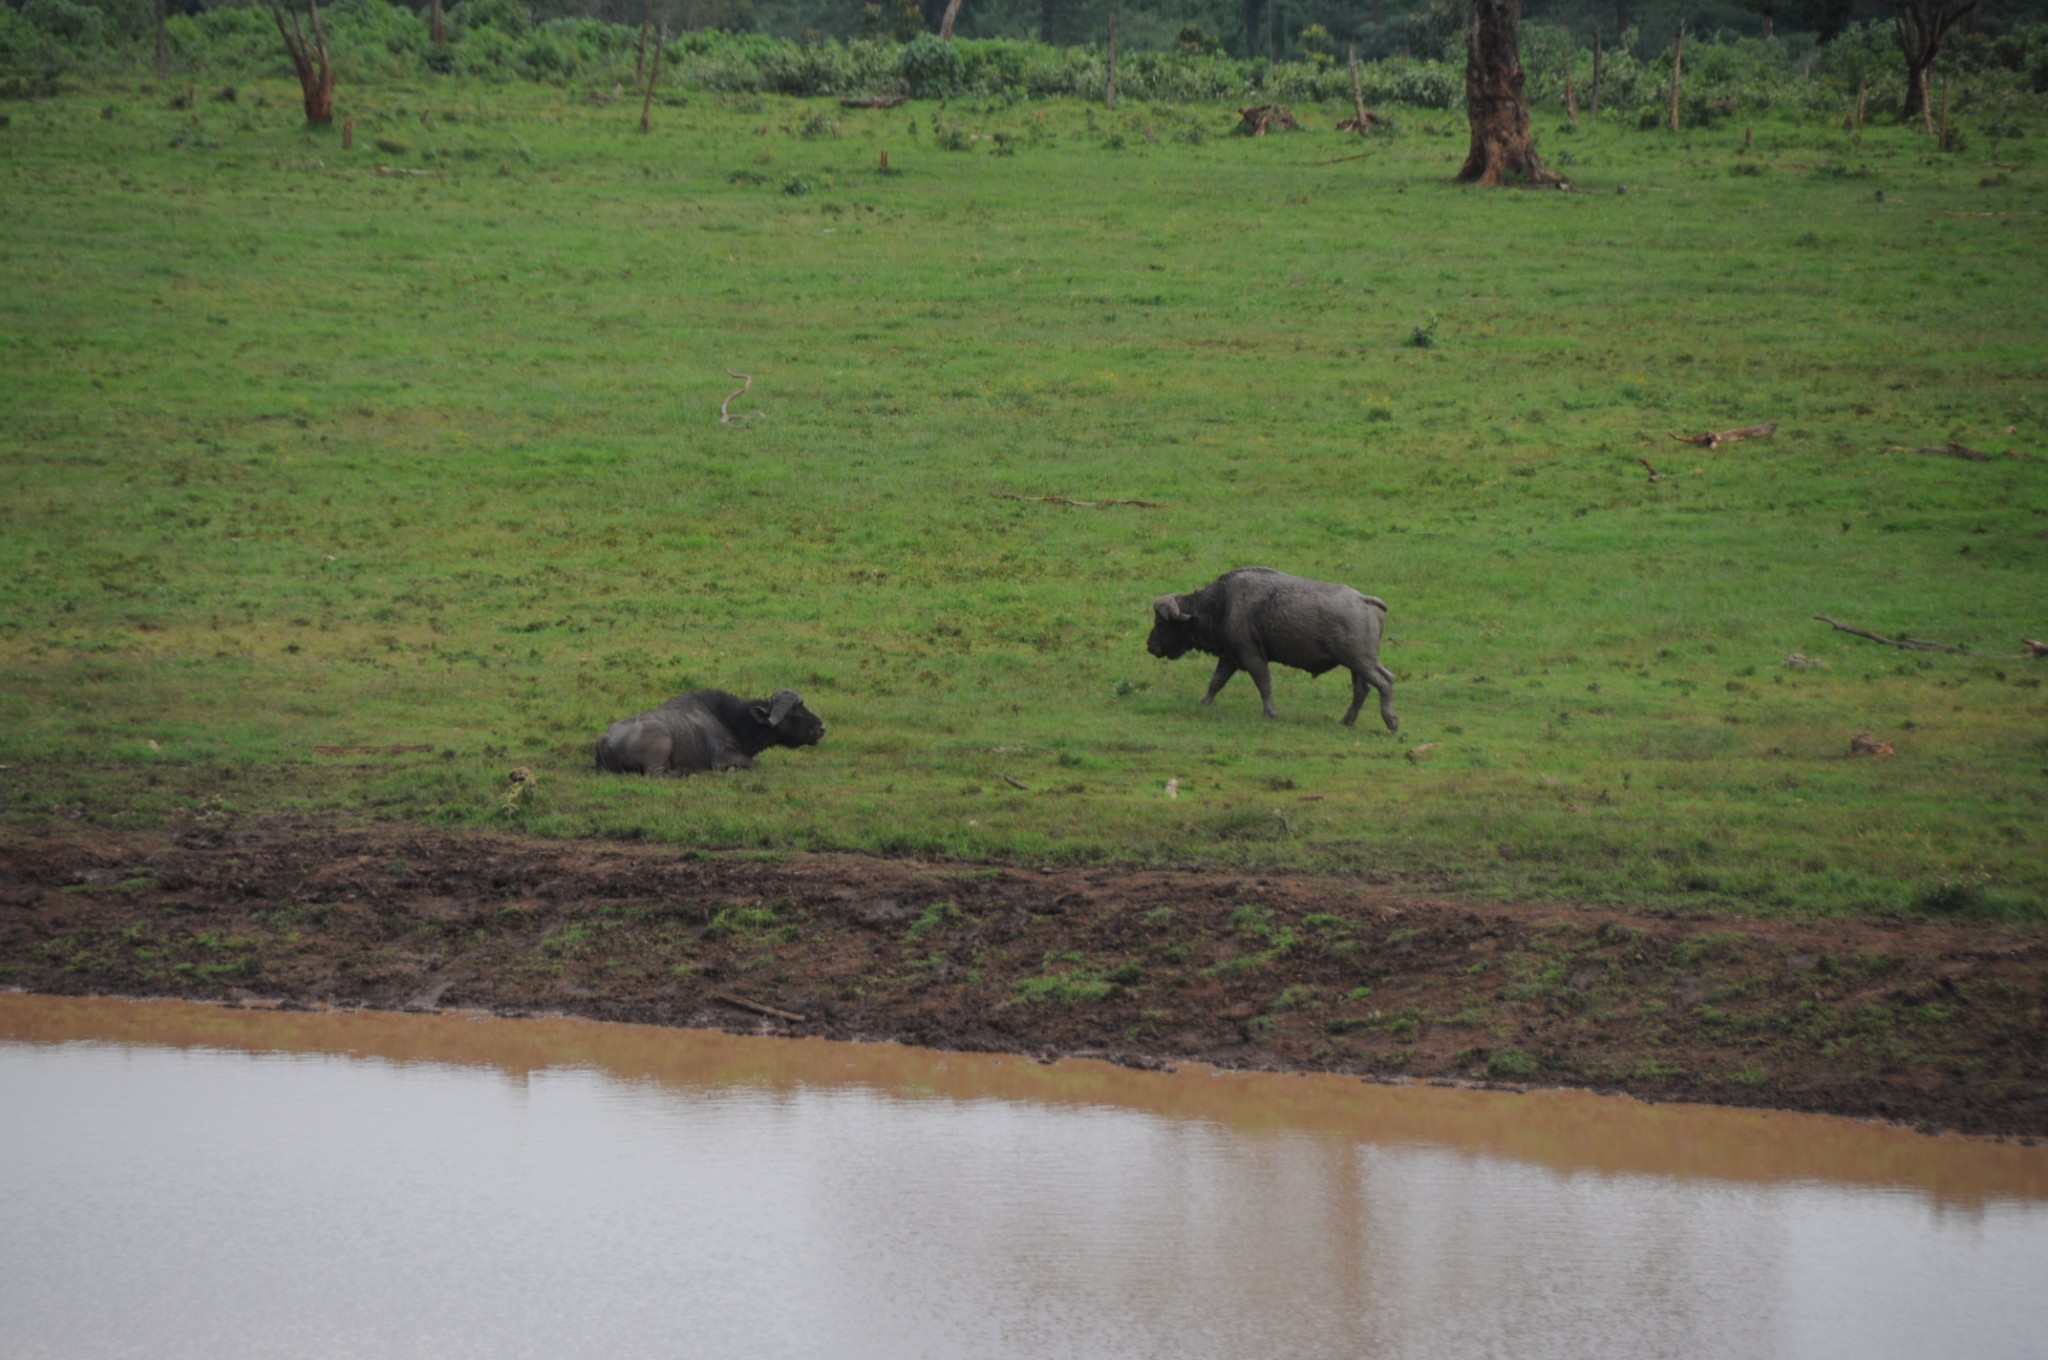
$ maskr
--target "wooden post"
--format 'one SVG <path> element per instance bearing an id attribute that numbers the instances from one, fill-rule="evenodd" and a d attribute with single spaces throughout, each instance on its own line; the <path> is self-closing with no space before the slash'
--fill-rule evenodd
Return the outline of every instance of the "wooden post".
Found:
<path id="1" fill-rule="evenodd" d="M 652 94 L 657 85 L 667 38 L 666 24 L 664 23 L 656 50 L 651 74 L 646 86 L 640 129 L 643 133 L 651 132 L 650 114 Z"/>
<path id="2" fill-rule="evenodd" d="M 1116 60 L 1116 16 L 1113 10 L 1109 19 L 1105 100 L 1105 107 L 1111 110 L 1115 109 L 1116 99 L 1115 70 Z"/>
<path id="3" fill-rule="evenodd" d="M 1674 133 L 1680 131 L 1680 101 L 1683 39 L 1685 35 L 1685 22 L 1680 20 L 1674 44 L 1673 65 L 1669 112 L 1669 130 Z"/>
<path id="4" fill-rule="evenodd" d="M 1596 29 L 1594 37 L 1593 67 L 1589 106 L 1590 116 L 1597 122 L 1599 110 L 1599 97 L 1601 78 L 1602 41 L 1599 33 Z"/>

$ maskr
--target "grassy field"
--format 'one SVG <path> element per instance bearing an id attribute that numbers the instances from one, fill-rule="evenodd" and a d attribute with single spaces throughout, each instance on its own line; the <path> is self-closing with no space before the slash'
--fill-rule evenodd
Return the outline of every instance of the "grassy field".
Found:
<path id="1" fill-rule="evenodd" d="M 1052 860 L 1300 866 L 1479 895 L 1810 914 L 1924 912 L 2035 920 L 2048 913 L 2048 669 L 2018 645 L 2048 631 L 2046 120 L 1943 156 L 1912 130 L 1730 123 L 1677 136 L 1537 119 L 1545 154 L 1579 185 L 1575 194 L 1460 191 L 1461 117 L 1392 109 L 1398 133 L 1362 145 L 1326 131 L 1238 140 L 1229 109 L 1001 104 L 844 111 L 824 101 L 690 99 L 653 113 L 550 89 L 345 89 L 356 145 L 300 128 L 293 89 L 258 85 L 181 110 L 131 84 L 8 109 L 0 149 L 0 827 L 151 824 L 200 803 L 690 843 Z M 1402 731 L 1338 727 L 1347 678 L 1276 671 L 1277 723 L 1242 677 L 1203 710 L 1204 659 L 1165 666 L 1143 652 L 1152 598 L 1258 562 L 1384 595 Z M 597 776 L 589 746 L 606 722 L 696 686 L 800 689 L 832 733 L 745 776 L 650 782 Z M 1892 651 L 1813 618 L 1965 646 L 1969 655 Z M 1704 450 L 1668 437 L 1771 420 L 1777 437 Z M 1999 456 L 1980 462 L 1911 452 L 1953 440 Z M 530 802 L 506 808 L 507 771 L 539 777 Z M 1856 732 L 1892 743 L 1892 758 L 1851 758 Z M 1077 508 L 1042 497 L 1158 503 Z"/>

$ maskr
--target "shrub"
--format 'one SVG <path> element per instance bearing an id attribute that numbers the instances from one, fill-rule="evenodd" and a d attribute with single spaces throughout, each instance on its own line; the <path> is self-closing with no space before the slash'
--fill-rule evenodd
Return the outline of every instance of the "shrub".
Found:
<path id="1" fill-rule="evenodd" d="M 912 98 L 938 98 L 952 93 L 961 85 L 964 63 L 960 53 L 950 44 L 929 33 L 919 35 L 903 48 L 900 59 L 900 73 Z"/>

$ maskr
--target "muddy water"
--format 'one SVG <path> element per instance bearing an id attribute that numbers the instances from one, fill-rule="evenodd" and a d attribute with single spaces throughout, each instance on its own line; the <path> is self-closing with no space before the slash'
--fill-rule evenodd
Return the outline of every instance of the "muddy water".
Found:
<path id="1" fill-rule="evenodd" d="M 267 1012 L 0 995 L 0 1353 L 10 1357 L 923 1356 L 1811 1357 L 2040 1356 L 2048 1328 L 2048 1152 L 1817 1118 L 1637 1104 L 1570 1094 L 1512 1095 L 1383 1087 L 1337 1078 L 1179 1074 L 561 1021 Z"/>

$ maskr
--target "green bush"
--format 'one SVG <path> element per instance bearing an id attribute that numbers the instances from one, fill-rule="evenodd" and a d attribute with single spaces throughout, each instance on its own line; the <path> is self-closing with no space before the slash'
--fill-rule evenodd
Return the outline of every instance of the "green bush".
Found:
<path id="1" fill-rule="evenodd" d="M 900 71 L 907 90 L 913 98 L 939 98 L 955 92 L 961 85 L 964 69 L 963 57 L 951 44 L 929 33 L 919 35 L 903 48 L 900 59 Z"/>

